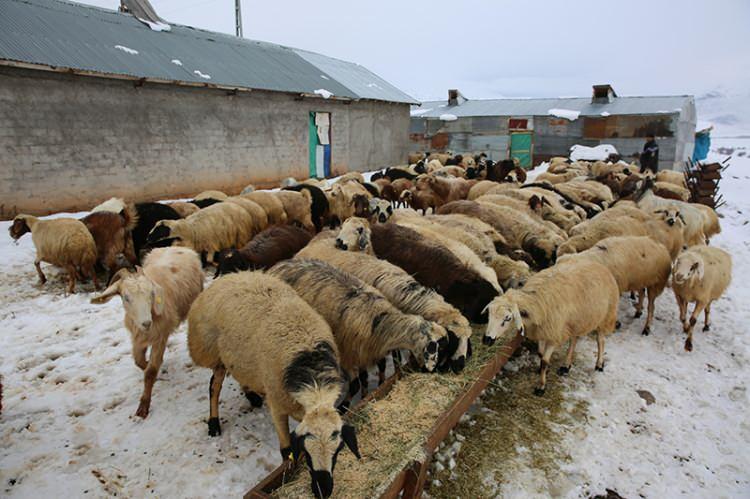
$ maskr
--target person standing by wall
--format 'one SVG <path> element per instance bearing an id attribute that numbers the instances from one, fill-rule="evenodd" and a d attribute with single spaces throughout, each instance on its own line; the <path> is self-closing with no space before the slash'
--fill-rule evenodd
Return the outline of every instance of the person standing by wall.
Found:
<path id="1" fill-rule="evenodd" d="M 659 147 L 653 134 L 648 134 L 646 143 L 644 145 L 643 151 L 640 157 L 641 171 L 644 174 L 646 170 L 650 170 L 652 173 L 656 174 L 658 170 L 659 152 Z"/>

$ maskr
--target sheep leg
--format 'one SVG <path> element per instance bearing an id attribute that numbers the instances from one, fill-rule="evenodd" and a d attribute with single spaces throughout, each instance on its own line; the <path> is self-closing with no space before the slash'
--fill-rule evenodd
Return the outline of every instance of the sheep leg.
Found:
<path id="1" fill-rule="evenodd" d="M 546 377 L 549 366 L 551 356 L 555 349 L 554 345 L 550 344 L 545 346 L 544 352 L 541 357 L 540 378 L 540 386 L 534 389 L 534 395 L 540 396 L 544 395 L 546 387 Z"/>
<path id="2" fill-rule="evenodd" d="M 572 337 L 569 342 L 569 346 L 566 357 L 566 362 L 565 366 L 561 366 L 558 370 L 558 374 L 562 376 L 567 375 L 572 367 L 573 359 L 577 341 L 578 337 Z"/>
<path id="3" fill-rule="evenodd" d="M 367 395 L 368 391 L 368 385 L 369 381 L 368 378 L 369 378 L 367 369 L 360 369 L 359 374 L 360 389 L 361 397 L 363 398 Z"/>
<path id="4" fill-rule="evenodd" d="M 133 343 L 132 348 L 132 353 L 135 363 L 141 370 L 145 370 L 148 364 L 146 357 L 146 353 L 147 347 L 139 343 Z"/>
<path id="5" fill-rule="evenodd" d="M 349 387 L 346 399 L 339 405 L 338 410 L 341 415 L 347 412 L 351 404 L 353 398 L 360 390 L 360 380 L 358 376 L 353 376 L 349 384 Z"/>
<path id="6" fill-rule="evenodd" d="M 692 314 L 691 315 L 689 322 L 684 324 L 685 331 L 688 335 L 684 346 L 685 350 L 689 352 L 692 351 L 692 335 L 694 327 L 697 321 L 697 317 L 703 312 L 706 307 L 701 301 L 695 303 L 696 304 Z"/>
<path id="7" fill-rule="evenodd" d="M 152 345 L 148 364 L 144 372 L 144 390 L 140 400 L 139 406 L 136 412 L 136 416 L 144 418 L 148 416 L 150 405 L 153 386 L 156 380 L 158 373 L 163 361 L 163 357 L 166 346 L 166 337 L 162 340 L 157 342 Z"/>
<path id="8" fill-rule="evenodd" d="M 68 293 L 73 294 L 75 293 L 76 275 L 76 270 L 74 265 L 67 266 L 68 276 L 68 290 L 67 288 Z"/>
<path id="9" fill-rule="evenodd" d="M 603 359 L 604 351 L 604 346 L 605 336 L 603 332 L 597 330 L 597 359 L 595 369 L 597 371 L 603 372 L 604 362 L 604 357 Z"/>
<path id="10" fill-rule="evenodd" d="M 710 330 L 710 322 L 709 318 L 710 312 L 711 303 L 709 302 L 706 306 L 705 310 L 704 311 L 704 324 L 703 331 L 706 332 Z"/>
<path id="11" fill-rule="evenodd" d="M 40 260 L 35 260 L 34 263 L 40 281 L 40 285 L 44 285 L 45 284 L 47 280 L 45 275 L 44 274 L 41 269 Z"/>
<path id="12" fill-rule="evenodd" d="M 95 287 L 95 290 L 100 290 L 100 287 L 98 281 L 97 275 L 94 266 L 92 266 L 85 270 L 85 272 L 82 268 L 83 277 L 90 277 L 92 280 Z M 108 280 L 109 282 L 109 277 Z"/>
<path id="13" fill-rule="evenodd" d="M 643 305 L 645 294 L 644 290 L 640 289 L 642 290 L 638 290 L 638 300 L 636 304 L 635 303 L 635 307 L 636 313 L 635 311 L 634 317 L 637 318 L 641 317 L 643 308 Z"/>
<path id="14" fill-rule="evenodd" d="M 291 461 L 293 457 L 291 443 L 291 437 L 289 429 L 288 414 L 283 414 L 278 410 L 273 402 L 269 400 L 269 409 L 279 440 L 281 457 L 284 461 L 289 460 Z"/>
<path id="15" fill-rule="evenodd" d="M 679 308 L 679 319 L 682 324 L 686 323 L 685 322 L 686 315 L 687 311 L 687 302 L 677 295 L 675 295 Z"/>
<path id="16" fill-rule="evenodd" d="M 213 373 L 209 385 L 210 411 L 208 423 L 208 430 L 209 436 L 216 436 L 221 435 L 221 430 L 219 418 L 219 396 L 226 373 L 226 370 L 223 365 L 213 369 Z"/>
<path id="17" fill-rule="evenodd" d="M 648 296 L 648 300 L 647 317 L 645 325 L 643 330 L 642 335 L 646 336 L 650 334 L 650 326 L 653 320 L 655 305 L 655 298 L 653 290 L 649 289 L 647 290 Z"/>
<path id="18" fill-rule="evenodd" d="M 383 359 L 379 360 L 377 364 L 378 368 L 378 386 L 382 385 L 384 383 L 387 364 L 386 363 L 386 358 L 384 357 Z M 394 363 L 394 368 L 395 366 L 395 361 Z"/>

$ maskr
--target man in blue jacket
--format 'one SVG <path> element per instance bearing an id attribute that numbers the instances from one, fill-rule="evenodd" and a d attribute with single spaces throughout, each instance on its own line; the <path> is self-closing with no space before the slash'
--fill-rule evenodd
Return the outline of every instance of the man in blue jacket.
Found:
<path id="1" fill-rule="evenodd" d="M 646 170 L 650 170 L 655 174 L 658 172 L 658 167 L 659 147 L 655 140 L 655 136 L 652 134 L 646 135 L 647 141 L 644 145 L 643 151 L 640 157 L 641 171 L 644 174 Z"/>

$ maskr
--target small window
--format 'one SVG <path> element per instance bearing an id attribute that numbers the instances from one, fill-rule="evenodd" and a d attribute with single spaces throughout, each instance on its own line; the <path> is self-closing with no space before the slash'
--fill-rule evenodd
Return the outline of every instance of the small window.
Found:
<path id="1" fill-rule="evenodd" d="M 526 130 L 528 127 L 528 119 L 510 118 L 509 121 L 509 129 L 514 130 Z"/>

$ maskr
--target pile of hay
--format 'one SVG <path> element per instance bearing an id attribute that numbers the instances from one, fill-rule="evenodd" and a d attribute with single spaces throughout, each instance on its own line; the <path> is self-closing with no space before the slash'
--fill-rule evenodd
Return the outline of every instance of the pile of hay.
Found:
<path id="1" fill-rule="evenodd" d="M 504 351 L 506 356 L 510 354 L 509 349 L 504 347 L 509 342 L 497 342 L 492 348 L 481 345 L 481 332 L 475 331 L 472 343 L 474 354 L 460 374 L 441 374 L 407 373 L 399 380 L 385 398 L 369 403 L 348 417 L 356 427 L 362 459 L 358 461 L 348 450 L 342 450 L 334 474 L 335 485 L 332 498 L 354 498 L 377 497 L 388 487 L 400 472 L 413 461 L 424 459 L 423 447 L 440 415 L 448 409 L 467 386 L 475 381 L 489 360 Z M 285 498 L 311 497 L 308 471 L 299 466 L 295 477 L 275 492 L 274 497 Z"/>

